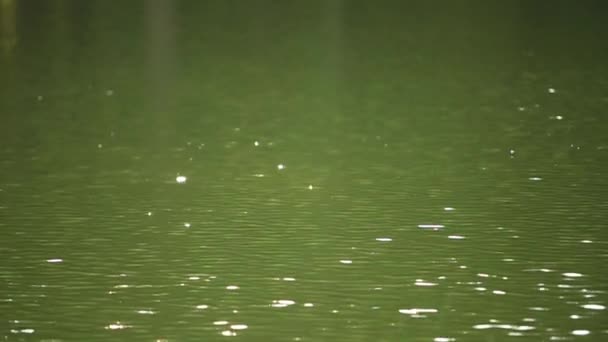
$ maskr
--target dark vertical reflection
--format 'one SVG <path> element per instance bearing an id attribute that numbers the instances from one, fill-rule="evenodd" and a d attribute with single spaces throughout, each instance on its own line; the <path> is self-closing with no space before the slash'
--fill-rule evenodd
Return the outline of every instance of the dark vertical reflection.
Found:
<path id="1" fill-rule="evenodd" d="M 13 0 L 0 1 L 0 49 L 4 56 L 11 55 L 14 48 L 17 44 L 18 40 L 16 18 L 17 1 Z"/>
<path id="2" fill-rule="evenodd" d="M 175 7 L 176 3 L 171 1 L 155 0 L 146 2 L 145 14 L 146 34 L 146 65 L 149 87 L 151 103 L 151 107 L 160 112 L 166 111 L 173 104 L 175 89 L 174 90 L 176 73 L 179 69 L 180 62 L 176 45 L 176 39 L 175 35 L 177 30 L 175 14 Z M 163 122 L 160 124 L 166 124 L 169 122 Z"/>

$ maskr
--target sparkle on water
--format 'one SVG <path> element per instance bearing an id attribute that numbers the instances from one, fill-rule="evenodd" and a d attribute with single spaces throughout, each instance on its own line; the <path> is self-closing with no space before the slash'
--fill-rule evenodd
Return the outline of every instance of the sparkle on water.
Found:
<path id="1" fill-rule="evenodd" d="M 245 324 L 232 324 L 234 325 L 230 325 L 230 328 L 234 330 L 244 330 L 248 328 L 249 327 Z"/>
<path id="2" fill-rule="evenodd" d="M 585 336 L 590 334 L 590 330 L 580 329 L 578 330 L 574 330 L 572 331 L 572 335 L 581 336 Z"/>
<path id="3" fill-rule="evenodd" d="M 422 279 L 416 279 L 415 284 L 416 286 L 427 287 L 433 286 L 437 286 L 438 284 L 436 283 L 425 281 Z"/>
<path id="4" fill-rule="evenodd" d="M 35 331 L 35 329 L 29 328 L 25 328 L 21 329 L 10 329 L 11 333 L 18 334 L 18 333 L 29 334 L 33 334 Z"/>
<path id="5" fill-rule="evenodd" d="M 425 229 L 433 230 L 437 230 L 445 228 L 445 226 L 440 224 L 420 224 L 419 223 L 418 228 Z"/>
<path id="6" fill-rule="evenodd" d="M 582 307 L 586 309 L 593 310 L 604 310 L 605 308 L 605 306 L 604 305 L 596 304 L 585 304 L 580 307 Z"/>
<path id="7" fill-rule="evenodd" d="M 537 329 L 533 326 L 525 325 L 501 324 L 495 323 L 486 323 L 484 324 L 478 324 L 473 326 L 473 328 L 478 330 L 495 329 L 502 329 L 520 331 L 529 331 Z"/>
<path id="8" fill-rule="evenodd" d="M 293 305 L 296 303 L 295 301 L 287 299 L 283 299 L 279 300 L 273 300 L 271 304 L 272 307 L 278 308 L 282 308 Z"/>
<path id="9" fill-rule="evenodd" d="M 130 328 L 131 326 L 123 324 L 120 322 L 114 322 L 116 323 L 112 323 L 106 326 L 105 329 L 110 330 L 118 330 Z"/>
<path id="10" fill-rule="evenodd" d="M 412 315 L 417 315 L 431 313 L 437 313 L 438 311 L 437 309 L 431 308 L 412 308 L 410 309 L 399 309 L 399 312 L 403 314 Z"/>
<path id="11" fill-rule="evenodd" d="M 157 312 L 155 312 L 151 310 L 137 310 L 138 315 L 139 314 L 148 315 L 152 315 L 156 313 Z"/>

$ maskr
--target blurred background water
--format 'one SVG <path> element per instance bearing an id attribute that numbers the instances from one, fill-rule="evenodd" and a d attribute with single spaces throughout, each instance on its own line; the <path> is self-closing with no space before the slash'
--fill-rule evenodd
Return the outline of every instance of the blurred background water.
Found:
<path id="1" fill-rule="evenodd" d="M 608 57 L 604 1 L 421 2 L 391 1 L 53 1 L 1 0 L 0 14 L 0 336 L 6 341 L 179 341 L 236 339 L 248 341 L 503 341 L 513 337 L 527 341 L 584 340 L 606 340 L 608 180 L 605 175 L 608 164 Z"/>

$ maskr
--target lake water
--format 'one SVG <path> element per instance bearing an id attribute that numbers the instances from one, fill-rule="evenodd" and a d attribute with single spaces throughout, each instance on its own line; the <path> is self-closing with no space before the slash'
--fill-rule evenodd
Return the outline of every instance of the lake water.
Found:
<path id="1" fill-rule="evenodd" d="M 0 335 L 4 341 L 458 341 L 599 341 L 608 339 L 608 232 L 608 56 L 604 2 L 528 1 L 425 4 L 393 1 L 140 1 L 0 1 Z"/>

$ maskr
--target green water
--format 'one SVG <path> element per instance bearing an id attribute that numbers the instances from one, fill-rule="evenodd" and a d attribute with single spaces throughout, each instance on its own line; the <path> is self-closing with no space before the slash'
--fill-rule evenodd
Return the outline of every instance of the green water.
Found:
<path id="1" fill-rule="evenodd" d="M 3 341 L 507 341 L 607 340 L 608 220 L 608 54 L 604 37 L 608 27 L 602 2 L 531 1 L 410 3 L 395 1 L 4 1 L 0 1 L 0 332 Z"/>

